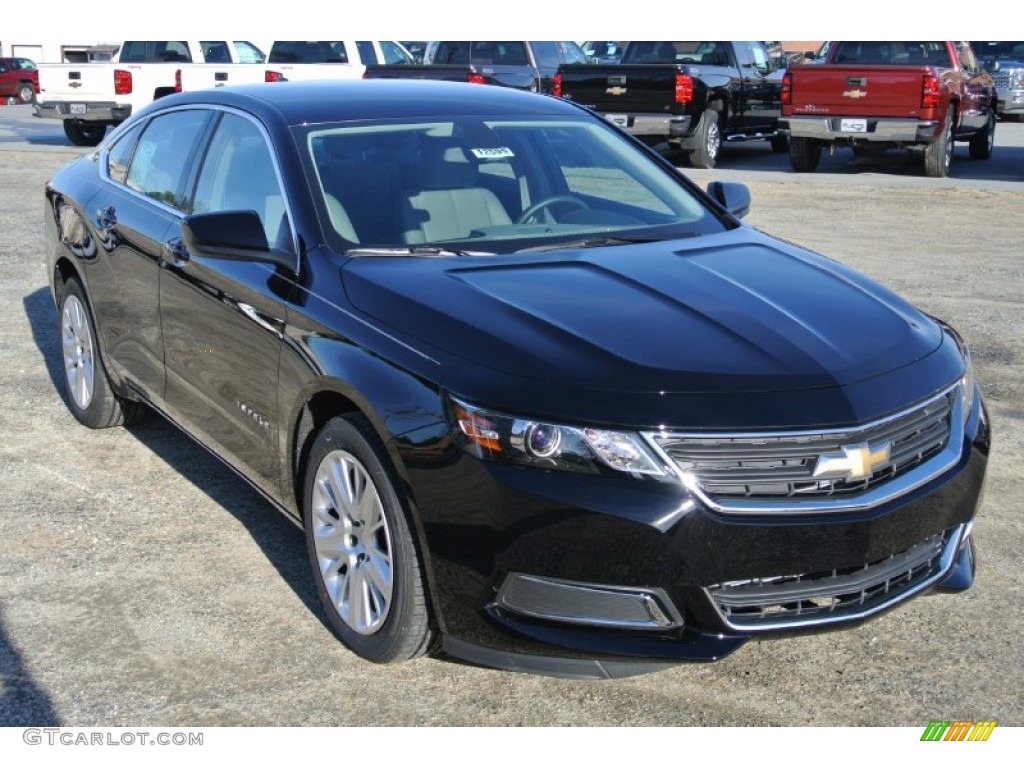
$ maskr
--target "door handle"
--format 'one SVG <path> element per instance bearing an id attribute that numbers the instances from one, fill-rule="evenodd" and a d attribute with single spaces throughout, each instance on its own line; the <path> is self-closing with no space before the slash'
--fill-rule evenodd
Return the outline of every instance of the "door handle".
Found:
<path id="1" fill-rule="evenodd" d="M 189 261 L 190 255 L 182 238 L 176 237 L 165 242 L 162 246 L 162 266 L 182 267 Z"/>
<path id="2" fill-rule="evenodd" d="M 112 206 L 108 206 L 97 210 L 95 218 L 98 229 L 104 234 L 108 233 L 113 229 L 117 222 L 116 209 Z"/>

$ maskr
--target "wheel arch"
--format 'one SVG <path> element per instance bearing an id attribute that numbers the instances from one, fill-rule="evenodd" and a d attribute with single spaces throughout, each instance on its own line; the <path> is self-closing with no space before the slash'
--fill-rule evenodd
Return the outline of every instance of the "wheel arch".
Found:
<path id="1" fill-rule="evenodd" d="M 396 480 L 401 486 L 397 489 L 407 502 L 408 521 L 413 535 L 413 543 L 422 564 L 427 598 L 435 626 L 443 631 L 444 621 L 442 606 L 436 598 L 436 582 L 431 554 L 426 544 L 427 538 L 422 518 L 401 456 L 395 445 L 394 435 L 374 405 L 348 385 L 336 379 L 326 378 L 305 394 L 290 422 L 288 456 L 288 470 L 291 474 L 285 486 L 290 489 L 301 524 L 304 506 L 305 478 L 312 449 L 317 435 L 331 419 L 348 414 L 359 414 L 370 424 L 386 453 Z"/>

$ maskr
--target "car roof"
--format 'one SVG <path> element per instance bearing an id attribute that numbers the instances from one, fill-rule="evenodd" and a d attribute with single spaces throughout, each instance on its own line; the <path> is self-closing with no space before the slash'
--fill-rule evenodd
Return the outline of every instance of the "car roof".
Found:
<path id="1" fill-rule="evenodd" d="M 556 98 L 497 86 L 452 82 L 398 79 L 264 83 L 176 94 L 153 103 L 145 112 L 187 104 L 215 104 L 235 107 L 263 115 L 267 120 L 272 113 L 289 125 L 380 118 L 423 117 L 447 117 L 461 115 L 578 115 L 581 109 L 572 103 Z"/>

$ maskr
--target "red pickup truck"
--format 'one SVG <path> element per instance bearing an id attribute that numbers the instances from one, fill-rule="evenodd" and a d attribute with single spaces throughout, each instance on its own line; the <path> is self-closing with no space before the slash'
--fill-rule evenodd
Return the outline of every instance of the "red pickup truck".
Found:
<path id="1" fill-rule="evenodd" d="M 996 121 L 996 91 L 991 77 L 980 67 L 968 42 L 871 42 L 832 42 L 824 64 L 792 68 L 783 79 L 780 131 L 789 135 L 791 165 L 796 172 L 810 172 L 816 170 L 822 149 L 845 145 L 858 154 L 869 154 L 902 147 L 921 153 L 926 176 L 945 177 L 949 172 L 955 141 L 968 141 L 971 158 L 986 159 L 992 154 Z"/>
<path id="2" fill-rule="evenodd" d="M 0 59 L 0 98 L 16 97 L 20 102 L 25 103 L 33 101 L 38 90 L 38 73 L 35 63 L 28 59 L 17 57 L 5 57 Z"/>

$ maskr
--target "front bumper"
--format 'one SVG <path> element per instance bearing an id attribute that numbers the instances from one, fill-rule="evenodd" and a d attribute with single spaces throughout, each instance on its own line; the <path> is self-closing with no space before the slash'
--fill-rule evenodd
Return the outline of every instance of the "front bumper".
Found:
<path id="1" fill-rule="evenodd" d="M 842 121 L 845 117 L 821 116 L 793 116 L 780 119 L 779 130 L 793 138 L 806 138 L 829 142 L 878 142 L 910 144 L 930 143 L 940 135 L 940 122 L 935 120 L 902 119 L 890 118 L 866 118 L 866 131 L 842 131 Z"/>
<path id="2" fill-rule="evenodd" d="M 112 123 L 119 123 L 130 117 L 132 110 L 131 105 L 121 104 L 110 102 L 87 102 L 50 101 L 34 104 L 34 117 L 45 119 L 72 120 L 91 123 L 95 122 Z"/>
<path id="3" fill-rule="evenodd" d="M 963 434 L 960 460 L 929 482 L 874 508 L 801 515 L 724 515 L 685 493 L 679 486 L 539 470 L 476 460 L 451 444 L 441 462 L 435 449 L 429 467 L 409 465 L 424 542 L 431 591 L 447 654 L 476 664 L 569 677 L 618 677 L 689 661 L 710 661 L 724 657 L 751 638 L 855 624 L 930 590 L 962 591 L 973 581 L 974 546 L 969 530 L 981 497 L 989 445 L 988 417 L 979 397 Z M 806 621 L 799 616 L 805 610 L 817 615 Z M 792 590 L 795 577 L 806 585 Z"/>
<path id="4" fill-rule="evenodd" d="M 998 90 L 997 95 L 998 103 L 997 112 L 1006 115 L 1017 115 L 1024 114 L 1024 89 L 1019 90 Z"/>

